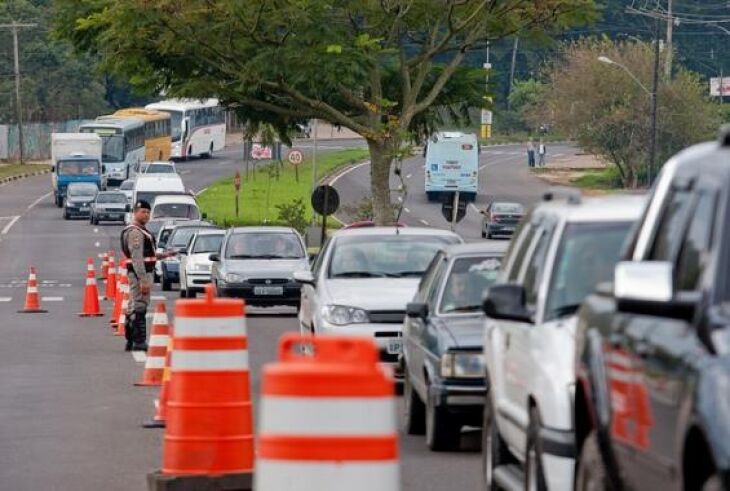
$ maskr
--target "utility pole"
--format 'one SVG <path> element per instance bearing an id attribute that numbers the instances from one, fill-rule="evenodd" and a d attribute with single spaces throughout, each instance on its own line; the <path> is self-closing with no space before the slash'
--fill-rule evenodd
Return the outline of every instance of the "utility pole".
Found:
<path id="1" fill-rule="evenodd" d="M 670 81 L 671 77 L 673 56 L 673 26 L 674 20 L 672 14 L 672 0 L 668 0 L 667 15 L 666 47 L 667 51 L 665 61 L 665 79 Z"/>
<path id="2" fill-rule="evenodd" d="M 651 96 L 651 124 L 650 147 L 650 156 L 647 177 L 648 187 L 651 187 L 653 180 L 653 174 L 655 166 L 657 141 L 657 97 L 659 78 L 659 59 L 660 55 L 659 48 L 660 38 L 659 34 L 660 30 L 660 20 L 657 18 L 655 22 L 655 31 L 654 68 L 652 89 Z"/>
<path id="3" fill-rule="evenodd" d="M 510 96 L 513 89 L 517 54 L 519 42 L 519 37 L 515 36 L 512 52 L 511 65 L 509 83 L 508 93 L 507 98 L 507 109 L 511 111 L 511 107 Z"/>
<path id="4" fill-rule="evenodd" d="M 486 139 L 491 138 L 491 132 L 493 115 L 491 110 L 485 107 L 481 112 L 481 138 Z M 487 71 L 485 87 L 485 106 L 491 103 L 491 98 L 486 95 L 489 90 L 489 70 L 491 70 L 490 55 L 490 44 L 488 40 L 486 51 L 486 61 L 483 65 L 483 68 Z"/>
<path id="5" fill-rule="evenodd" d="M 19 28 L 33 28 L 38 25 L 34 23 L 18 23 L 14 21 L 10 24 L 0 24 L 0 29 L 9 29 L 12 31 L 14 47 L 14 70 L 15 78 L 16 108 L 16 120 L 18 129 L 19 147 L 19 156 L 20 164 L 24 164 L 24 154 L 22 113 L 21 94 L 21 84 L 19 60 L 18 31 Z"/>

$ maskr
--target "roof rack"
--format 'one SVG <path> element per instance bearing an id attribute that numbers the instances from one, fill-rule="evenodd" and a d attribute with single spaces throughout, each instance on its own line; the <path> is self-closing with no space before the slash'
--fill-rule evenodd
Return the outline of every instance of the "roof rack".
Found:
<path id="1" fill-rule="evenodd" d="M 542 195 L 542 201 L 553 201 L 559 199 L 564 199 L 570 204 L 580 204 L 582 201 L 582 194 L 577 190 L 572 188 L 561 186 L 552 187 Z"/>

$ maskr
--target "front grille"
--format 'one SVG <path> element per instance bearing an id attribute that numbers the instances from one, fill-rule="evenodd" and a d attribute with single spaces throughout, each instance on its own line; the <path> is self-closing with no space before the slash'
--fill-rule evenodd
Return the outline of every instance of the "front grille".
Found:
<path id="1" fill-rule="evenodd" d="M 276 278 L 272 279 L 258 278 L 249 278 L 248 283 L 255 285 L 276 285 L 285 284 L 290 281 L 286 278 Z"/>
<path id="2" fill-rule="evenodd" d="M 401 324 L 405 317 L 405 311 L 369 311 L 368 316 L 371 322 L 376 323 L 384 323 Z"/>

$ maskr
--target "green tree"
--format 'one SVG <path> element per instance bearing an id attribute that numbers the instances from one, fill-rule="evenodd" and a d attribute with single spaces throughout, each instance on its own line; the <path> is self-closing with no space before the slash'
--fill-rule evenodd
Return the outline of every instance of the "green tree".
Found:
<path id="1" fill-rule="evenodd" d="M 92 1 L 57 0 L 57 32 L 82 50 L 100 55 L 107 70 L 128 79 L 134 86 L 178 96 L 217 96 L 243 120 L 263 121 L 273 125 L 284 139 L 296 123 L 315 117 L 352 130 L 366 138 L 371 158 L 371 186 L 377 223 L 391 223 L 389 177 L 393 162 L 402 155 L 404 143 L 430 133 L 440 122 L 446 108 L 448 116 L 465 119 L 469 108 L 484 104 L 484 71 L 464 65 L 465 54 L 487 42 L 520 32 L 564 29 L 593 15 L 593 0 L 254 0 L 244 1 L 228 0 L 98 0 Z"/>
<path id="2" fill-rule="evenodd" d="M 548 71 L 549 88 L 545 104 L 535 107 L 530 116 L 534 122 L 550 121 L 565 134 L 574 137 L 582 147 L 604 158 L 616 166 L 625 187 L 637 187 L 646 171 L 650 141 L 651 116 L 649 91 L 651 86 L 653 70 L 653 48 L 650 43 L 634 42 L 616 43 L 607 39 L 579 41 L 565 45 L 561 56 Z M 711 138 L 721 121 L 719 107 L 707 99 L 707 87 L 695 73 L 676 66 L 676 73 L 672 80 L 661 82 L 658 92 L 658 128 L 657 163 L 661 163 L 686 146 Z M 617 64 L 608 65 L 597 60 L 599 56 L 604 56 L 625 67 L 638 78 L 641 85 Z"/>

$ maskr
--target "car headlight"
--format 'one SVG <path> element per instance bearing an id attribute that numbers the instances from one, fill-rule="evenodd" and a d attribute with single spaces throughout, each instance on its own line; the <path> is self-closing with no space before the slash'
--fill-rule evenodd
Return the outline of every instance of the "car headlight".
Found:
<path id="1" fill-rule="evenodd" d="M 484 376 L 484 358 L 482 353 L 474 353 L 448 352 L 443 355 L 441 359 L 441 365 L 440 369 L 442 378 L 480 378 Z"/>
<path id="2" fill-rule="evenodd" d="M 331 324 L 340 326 L 349 324 L 368 323 L 368 316 L 366 311 L 355 307 L 336 305 L 327 305 L 322 308 L 322 315 L 325 321 Z"/>
<path id="3" fill-rule="evenodd" d="M 241 275 L 234 273 L 227 273 L 225 276 L 225 282 L 230 283 L 240 283 L 244 281 L 244 279 Z"/>
<path id="4" fill-rule="evenodd" d="M 191 270 L 195 272 L 206 272 L 210 271 L 210 266 L 209 264 L 201 263 L 191 264 Z"/>

